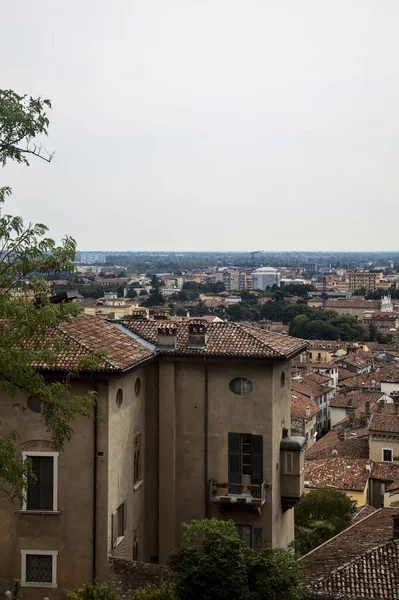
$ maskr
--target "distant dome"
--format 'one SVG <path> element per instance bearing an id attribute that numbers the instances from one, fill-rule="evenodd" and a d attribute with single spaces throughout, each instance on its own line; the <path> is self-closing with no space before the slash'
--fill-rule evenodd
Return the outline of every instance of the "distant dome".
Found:
<path id="1" fill-rule="evenodd" d="M 262 267 L 255 270 L 255 273 L 276 273 L 277 271 L 277 269 L 270 267 Z"/>

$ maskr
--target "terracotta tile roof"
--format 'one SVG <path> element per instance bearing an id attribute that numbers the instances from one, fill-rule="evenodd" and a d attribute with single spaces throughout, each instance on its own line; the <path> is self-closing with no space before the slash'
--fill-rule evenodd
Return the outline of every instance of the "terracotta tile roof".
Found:
<path id="1" fill-rule="evenodd" d="M 176 349 L 172 350 L 166 349 L 158 349 L 157 353 L 173 353 L 181 355 L 188 355 L 235 356 L 261 358 L 289 358 L 303 351 L 307 345 L 306 341 L 288 336 L 267 331 L 257 327 L 230 322 L 220 322 L 206 323 L 206 346 L 202 348 L 194 348 L 189 346 L 189 322 L 185 323 L 176 323 L 177 329 L 177 336 Z M 134 321 L 124 322 L 124 326 L 142 338 L 156 345 L 157 339 L 159 322 L 149 320 L 145 321 Z"/>
<path id="2" fill-rule="evenodd" d="M 308 553 L 300 559 L 304 564 L 308 578 L 313 579 L 323 576 L 328 576 L 332 570 L 340 567 L 349 561 L 383 543 L 391 541 L 393 536 L 393 515 L 399 515 L 399 508 L 386 507 L 377 510 L 371 514 L 355 523 L 337 535 Z"/>
<path id="3" fill-rule="evenodd" d="M 387 492 L 390 492 L 399 490 L 399 480 L 395 481 L 394 481 L 387 486 L 386 489 Z"/>
<path id="4" fill-rule="evenodd" d="M 332 458 L 337 451 L 336 456 L 342 458 L 351 458 L 368 459 L 369 455 L 369 451 L 368 434 L 367 429 L 363 427 L 364 428 L 350 429 L 339 431 L 334 429 L 330 431 L 313 444 L 305 453 L 305 459 L 309 461 Z"/>
<path id="5" fill-rule="evenodd" d="M 368 505 L 360 506 L 362 507 L 357 507 L 356 511 L 352 519 L 352 525 L 379 510 L 372 506 L 367 504 Z"/>
<path id="6" fill-rule="evenodd" d="M 399 600 L 399 540 L 392 540 L 376 547 L 355 558 L 334 570 L 327 576 L 314 583 L 311 587 L 316 593 L 319 591 L 329 596 L 346 600 Z"/>
<path id="7" fill-rule="evenodd" d="M 305 487 L 312 489 L 330 487 L 342 490 L 363 491 L 365 487 L 368 477 L 368 473 L 366 466 L 368 459 L 364 458 L 360 458 L 342 457 L 335 457 L 305 461 Z"/>
<path id="8" fill-rule="evenodd" d="M 366 389 L 380 388 L 381 382 L 399 383 L 399 363 L 394 363 L 380 368 L 368 373 L 357 375 L 342 382 L 343 387 L 361 388 Z"/>
<path id="9" fill-rule="evenodd" d="M 309 397 L 317 398 L 333 390 L 334 389 L 320 385 L 315 381 L 309 377 L 305 377 L 300 381 L 293 379 L 292 382 L 292 389 L 301 394 Z"/>
<path id="10" fill-rule="evenodd" d="M 388 481 L 392 482 L 395 481 L 399 481 L 399 465 L 388 462 L 375 462 L 372 467 L 371 476 L 372 479 L 377 479 L 383 481 Z"/>
<path id="11" fill-rule="evenodd" d="M 399 434 L 399 415 L 394 414 L 394 404 L 387 404 L 381 413 L 377 412 L 373 414 L 370 420 L 368 430 L 369 428 L 370 433 L 377 432 L 392 433 Z"/>
<path id="12" fill-rule="evenodd" d="M 353 354 L 346 357 L 342 357 L 338 362 L 341 364 L 346 364 L 355 367 L 359 369 L 363 369 L 369 366 L 372 366 L 374 354 L 368 357 L 360 356 L 356 354 Z"/>
<path id="13" fill-rule="evenodd" d="M 370 402 L 370 406 L 381 398 L 383 394 L 380 392 L 373 392 L 358 390 L 354 390 L 350 391 L 343 391 L 338 394 L 335 398 L 331 399 L 329 403 L 330 407 L 337 408 L 342 408 L 351 407 L 356 408 L 363 407 L 368 400 Z"/>
<path id="14" fill-rule="evenodd" d="M 331 381 L 331 377 L 314 372 L 310 371 L 306 376 L 310 380 L 314 381 L 320 385 L 327 383 Z"/>
<path id="15" fill-rule="evenodd" d="M 150 350 L 114 325 L 98 317 L 85 314 L 81 314 L 55 328 L 48 330 L 47 343 L 49 349 L 54 349 L 58 337 L 67 347 L 60 351 L 56 349 L 54 362 L 39 362 L 32 365 L 40 370 L 55 371 L 68 371 L 80 368 L 80 358 L 89 356 L 99 351 L 105 351 L 106 357 L 98 366 L 98 371 L 123 371 L 148 358 L 154 353 Z"/>
<path id="16" fill-rule="evenodd" d="M 310 419 L 314 417 L 318 411 L 318 408 L 316 404 L 310 400 L 310 398 L 294 391 L 291 396 L 291 414 L 296 417 L 300 419 Z"/>
<path id="17" fill-rule="evenodd" d="M 352 379 L 354 376 L 353 372 L 347 370 L 341 367 L 339 367 L 338 370 L 338 381 L 340 385 L 341 383 L 341 382 L 346 380 L 348 379 Z"/>

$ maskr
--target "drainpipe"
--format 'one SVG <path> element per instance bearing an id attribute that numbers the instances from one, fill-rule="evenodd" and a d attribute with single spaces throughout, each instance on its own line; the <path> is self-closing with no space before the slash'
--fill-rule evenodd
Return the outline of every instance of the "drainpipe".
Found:
<path id="1" fill-rule="evenodd" d="M 97 515 L 97 452 L 98 430 L 97 426 L 98 416 L 98 404 L 97 406 L 98 393 L 97 386 L 90 381 L 90 384 L 93 388 L 96 394 L 94 405 L 93 441 L 93 493 L 92 504 L 93 508 L 92 515 L 92 527 L 93 531 L 92 546 L 92 583 L 96 584 L 96 561 L 97 557 L 96 548 L 97 535 L 96 537 Z"/>
<path id="2" fill-rule="evenodd" d="M 209 519 L 209 492 L 208 469 L 208 415 L 209 411 L 208 406 L 208 364 L 206 356 L 204 359 L 204 423 L 204 466 L 205 500 L 205 517 Z"/>

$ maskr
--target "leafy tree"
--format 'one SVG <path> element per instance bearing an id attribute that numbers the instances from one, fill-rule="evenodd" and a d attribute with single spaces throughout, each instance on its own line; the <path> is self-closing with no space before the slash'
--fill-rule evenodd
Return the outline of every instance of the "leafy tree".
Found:
<path id="1" fill-rule="evenodd" d="M 356 509 L 356 501 L 352 500 L 345 492 L 331 488 L 323 488 L 310 491 L 302 496 L 295 508 L 295 550 L 301 554 L 304 554 L 325 541 L 329 539 L 350 525 L 352 517 Z"/>
<path id="2" fill-rule="evenodd" d="M 33 155 L 50 162 L 53 156 L 47 153 L 43 154 L 41 144 L 35 144 L 34 139 L 39 135 L 47 135 L 49 121 L 45 110 L 52 107 L 49 99 L 35 98 L 25 95 L 21 96 L 10 90 L 0 90 L 0 162 L 4 166 L 8 160 L 14 160 L 18 163 L 29 164 L 28 156 Z"/>
<path id="3" fill-rule="evenodd" d="M 132 597 L 132 600 L 177 600 L 177 597 L 175 593 L 174 586 L 165 582 L 160 585 L 148 585 L 135 591 Z"/>
<path id="4" fill-rule="evenodd" d="M 117 594 L 111 590 L 109 586 L 105 584 L 86 584 L 79 588 L 67 593 L 67 600 L 119 600 Z"/>
<path id="5" fill-rule="evenodd" d="M 132 299 L 136 297 L 137 297 L 137 293 L 134 288 L 129 288 L 127 292 L 127 296 L 125 297 Z"/>
<path id="6" fill-rule="evenodd" d="M 239 600 L 298 600 L 302 597 L 303 579 L 301 566 L 296 562 L 292 554 L 283 550 L 252 550 L 239 538 L 233 521 L 204 520 L 183 524 L 181 547 L 171 554 L 170 563 L 175 577 L 176 595 L 181 600 L 216 600 L 233 598 Z"/>
<path id="7" fill-rule="evenodd" d="M 83 397 L 70 397 L 71 376 L 66 377 L 64 381 L 49 381 L 31 365 L 44 362 L 51 363 L 59 351 L 67 348 L 56 334 L 50 349 L 48 342 L 49 330 L 78 311 L 75 305 L 54 305 L 49 300 L 50 291 L 45 276 L 58 272 L 72 272 L 76 248 L 75 240 L 66 236 L 60 246 L 47 236 L 47 228 L 42 223 L 24 225 L 21 217 L 4 214 L 0 219 L 0 318 L 2 325 L 0 332 L 0 390 L 15 398 L 15 407 L 25 409 L 21 394 L 38 396 L 42 402 L 42 415 L 45 425 L 52 436 L 57 449 L 61 450 L 72 434 L 71 422 L 80 414 L 90 415 L 94 394 Z M 33 141 L 35 136 L 47 133 L 48 120 L 43 108 L 50 105 L 49 101 L 20 96 L 9 90 L 0 92 L 0 160 L 3 165 L 9 160 L 28 164 L 27 155 L 41 156 L 41 149 Z M 29 461 L 22 463 L 17 443 L 17 432 L 3 430 L 0 436 L 0 489 L 12 495 L 20 494 L 30 475 Z M 9 187 L 1 187 L 0 192 L 0 207 L 4 205 L 6 198 L 12 193 Z M 19 296 L 12 295 L 16 287 L 20 290 Z M 82 361 L 82 367 L 89 368 L 89 363 Z M 28 279 L 29 285 L 21 286 Z M 28 295 L 33 293 L 35 301 Z"/>
<path id="8" fill-rule="evenodd" d="M 170 562 L 173 572 L 177 575 L 176 590 L 177 596 L 182 600 L 190 600 L 194 598 L 199 600 L 226 599 L 234 598 L 238 600 L 246 598 L 248 590 L 247 583 L 246 561 L 245 559 L 247 548 L 236 533 L 234 522 L 211 519 L 191 522 L 182 526 L 182 546 L 170 556 Z"/>

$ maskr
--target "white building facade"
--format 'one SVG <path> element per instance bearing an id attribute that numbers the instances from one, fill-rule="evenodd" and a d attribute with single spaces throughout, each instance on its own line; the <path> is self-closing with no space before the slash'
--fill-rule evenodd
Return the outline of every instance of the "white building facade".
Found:
<path id="1" fill-rule="evenodd" d="M 274 268 L 270 267 L 262 267 L 255 270 L 252 274 L 252 286 L 254 290 L 265 290 L 269 287 L 276 285 L 280 288 L 281 278 L 281 273 Z"/>

